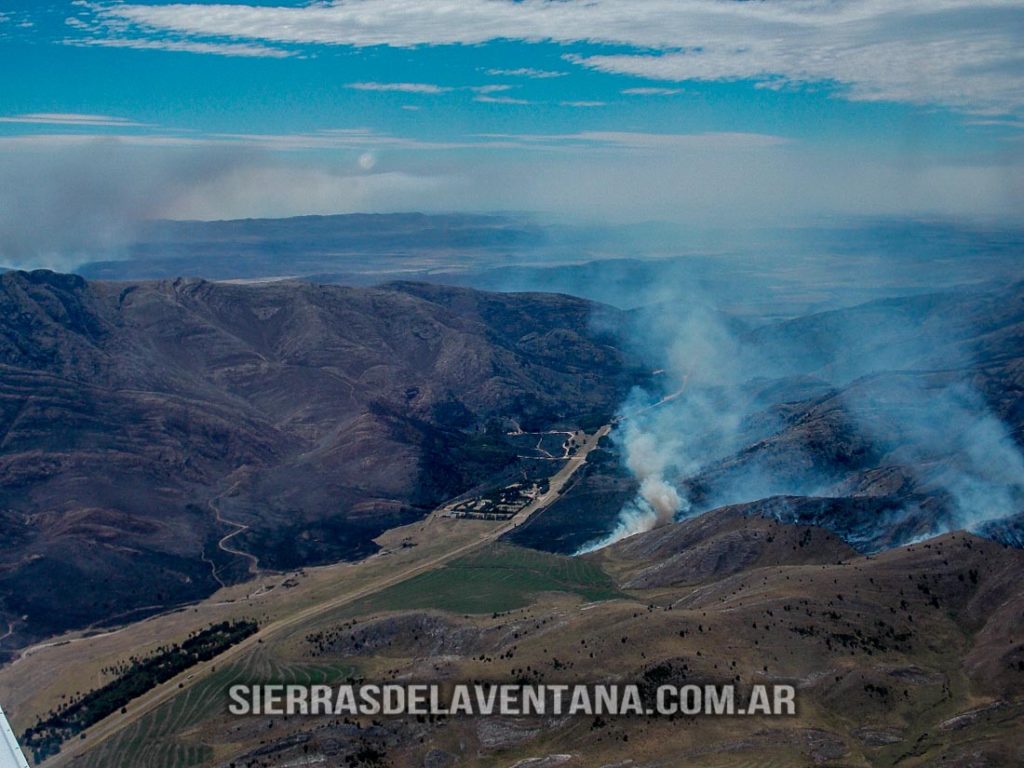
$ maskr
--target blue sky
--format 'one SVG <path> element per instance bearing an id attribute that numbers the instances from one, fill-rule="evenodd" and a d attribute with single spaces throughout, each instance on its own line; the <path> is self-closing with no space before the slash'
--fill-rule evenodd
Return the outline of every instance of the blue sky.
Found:
<path id="1" fill-rule="evenodd" d="M 197 218 L 379 210 L 534 210 L 557 217 L 727 219 L 741 209 L 750 219 L 794 221 L 808 216 L 876 214 L 1014 217 L 1021 209 L 1024 108 L 1024 5 L 1002 0 L 844 0 L 765 0 L 353 0 L 307 3 L 284 0 L 222 3 L 0 1 L 0 188 L 0 232 L 24 250 L 33 236 L 15 228 L 56 226 L 45 217 L 74 188 L 94 198 L 98 213 L 81 199 L 73 205 L 83 227 L 95 216 L 101 244 L 141 217 L 161 216 Z"/>

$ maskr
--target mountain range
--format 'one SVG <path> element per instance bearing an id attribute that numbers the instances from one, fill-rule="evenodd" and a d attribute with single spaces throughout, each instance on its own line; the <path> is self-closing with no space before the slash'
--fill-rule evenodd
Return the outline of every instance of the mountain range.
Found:
<path id="1" fill-rule="evenodd" d="M 199 598 L 258 573 L 362 557 L 376 551 L 375 537 L 454 498 L 499 488 L 531 472 L 519 433 L 611 424 L 633 386 L 657 393 L 664 377 L 650 374 L 661 362 L 645 335 L 662 307 L 627 312 L 562 294 L 497 294 L 415 282 L 360 288 L 287 281 L 252 285 L 188 279 L 134 283 L 105 282 L 41 271 L 0 277 L 0 470 L 4 540 L 0 552 L 0 611 L 10 630 L 3 642 L 9 650 L 67 629 L 127 621 Z M 963 526 L 1008 543 L 1020 542 L 1022 490 L 1016 467 L 1024 422 L 1024 287 L 1014 284 L 994 290 L 977 289 L 893 299 L 762 325 L 722 319 L 742 370 L 731 381 L 688 382 L 687 396 L 662 404 L 644 417 L 653 435 L 681 435 L 679 424 L 700 425 L 681 448 L 699 456 L 697 465 L 671 464 L 665 475 L 688 500 L 680 518 L 723 507 L 749 516 L 827 528 L 858 550 L 870 553 Z M 620 430 L 614 430 L 554 503 L 507 536 L 514 543 L 568 554 L 608 534 L 639 489 Z M 727 435 L 713 422 L 724 414 L 736 418 Z M 80 598 L 68 605 L 62 589 L 76 583 Z"/>
<path id="2" fill-rule="evenodd" d="M 125 620 L 201 597 L 262 568 L 283 569 L 369 555 L 379 532 L 422 516 L 438 504 L 515 465 L 517 451 L 502 439 L 506 429 L 547 427 L 610 411 L 639 374 L 609 332 L 618 310 L 559 295 L 503 295 L 411 284 L 368 289 L 293 283 L 232 285 L 195 279 L 142 283 L 87 282 L 80 277 L 41 271 L 0 276 L 0 513 L 4 535 L 0 551 L 0 615 L 13 629 L 4 640 L 8 647 L 70 628 Z M 76 601 L 66 601 L 67 584 L 76 584 Z"/>

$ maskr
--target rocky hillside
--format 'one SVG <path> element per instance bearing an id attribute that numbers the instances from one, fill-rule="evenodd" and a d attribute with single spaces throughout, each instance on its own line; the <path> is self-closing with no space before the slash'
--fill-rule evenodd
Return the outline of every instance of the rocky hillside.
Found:
<path id="1" fill-rule="evenodd" d="M 238 664 L 247 679 L 301 680 L 338 669 L 356 669 L 366 680 L 527 681 L 534 683 L 636 683 L 649 704 L 662 684 L 736 684 L 738 699 L 754 684 L 796 686 L 796 715 L 778 717 L 705 715 L 665 717 L 554 715 L 519 717 L 232 717 L 223 712 L 222 680 L 186 700 L 199 711 L 182 725 L 167 704 L 80 760 L 88 768 L 144 755 L 173 756 L 185 746 L 207 756 L 205 764 L 284 766 L 307 760 L 356 765 L 369 754 L 380 764 L 411 766 L 696 766 L 700 768 L 851 766 L 990 768 L 1020 764 L 1024 652 L 1019 578 L 1024 552 L 959 532 L 873 556 L 859 555 L 824 529 L 718 511 L 642 534 L 580 559 L 543 554 L 505 545 L 493 547 L 333 615 L 323 613 L 286 637 L 265 643 Z"/>
<path id="2" fill-rule="evenodd" d="M 362 289 L 294 283 L 235 285 L 192 280 L 143 283 L 102 283 L 43 271 L 0 276 L 0 437 L 0 630 L 13 626 L 6 643 L 147 611 L 207 594 L 223 582 L 237 581 L 255 566 L 285 569 L 373 552 L 372 538 L 389 527 L 425 514 L 433 505 L 508 467 L 516 454 L 500 437 L 511 424 L 546 426 L 612 411 L 633 378 L 625 358 L 594 318 L 616 311 L 566 296 L 493 294 L 408 284 Z M 71 604 L 62 597 L 72 584 L 79 595 Z"/>

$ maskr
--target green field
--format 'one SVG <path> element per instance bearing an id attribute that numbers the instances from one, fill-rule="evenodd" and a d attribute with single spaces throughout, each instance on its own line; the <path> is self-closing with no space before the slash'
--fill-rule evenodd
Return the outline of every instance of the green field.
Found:
<path id="1" fill-rule="evenodd" d="M 359 616 L 388 610 L 435 609 L 464 614 L 478 614 L 509 611 L 530 604 L 542 593 L 559 592 L 573 594 L 589 602 L 622 598 L 610 577 L 597 566 L 584 560 L 497 544 L 400 583 L 341 609 L 346 616 Z M 208 676 L 88 753 L 76 764 L 86 768 L 192 768 L 213 760 L 213 749 L 201 741 L 194 729 L 205 721 L 219 717 L 226 711 L 226 692 L 231 684 L 240 682 L 330 684 L 340 683 L 357 672 L 351 665 L 290 662 L 273 657 L 274 648 L 261 648 Z M 316 618 L 319 624 L 328 618 L 331 613 Z"/>
<path id="2" fill-rule="evenodd" d="M 613 599 L 623 596 L 615 588 L 613 580 L 597 566 L 580 559 L 498 544 L 487 547 L 442 567 L 411 578 L 354 604 L 345 610 L 347 615 L 357 615 L 386 610 L 436 609 L 465 614 L 476 614 L 508 611 L 529 605 L 542 592 L 562 592 L 575 594 L 589 602 Z"/>

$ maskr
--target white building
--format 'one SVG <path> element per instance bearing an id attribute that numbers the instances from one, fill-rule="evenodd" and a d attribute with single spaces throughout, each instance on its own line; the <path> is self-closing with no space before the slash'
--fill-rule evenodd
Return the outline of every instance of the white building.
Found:
<path id="1" fill-rule="evenodd" d="M 3 712 L 0 707 L 0 768 L 29 768 L 29 765 L 19 746 L 14 733 Z"/>

